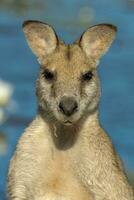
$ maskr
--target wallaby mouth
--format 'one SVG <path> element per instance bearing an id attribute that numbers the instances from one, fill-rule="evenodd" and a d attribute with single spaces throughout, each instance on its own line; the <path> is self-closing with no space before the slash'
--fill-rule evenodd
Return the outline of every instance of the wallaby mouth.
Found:
<path id="1" fill-rule="evenodd" d="M 64 124 L 68 126 L 72 125 L 72 122 L 70 120 L 66 120 L 65 122 L 64 120 Z"/>

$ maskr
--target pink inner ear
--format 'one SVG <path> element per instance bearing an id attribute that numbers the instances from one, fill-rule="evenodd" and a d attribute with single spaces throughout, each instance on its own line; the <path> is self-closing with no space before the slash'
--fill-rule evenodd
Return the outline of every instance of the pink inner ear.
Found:
<path id="1" fill-rule="evenodd" d="M 102 47 L 101 42 L 100 40 L 95 40 L 91 42 L 89 40 L 89 44 L 86 44 L 85 47 L 86 54 L 93 57 L 98 57 L 99 54 Z"/>
<path id="2" fill-rule="evenodd" d="M 88 56 L 94 58 L 96 60 L 97 60 L 105 54 L 109 48 L 112 42 L 115 37 L 116 32 L 116 28 L 113 28 L 113 26 L 105 24 L 101 24 L 96 26 L 95 26 L 88 29 L 82 36 L 80 40 L 80 45 L 84 51 L 87 55 Z"/>

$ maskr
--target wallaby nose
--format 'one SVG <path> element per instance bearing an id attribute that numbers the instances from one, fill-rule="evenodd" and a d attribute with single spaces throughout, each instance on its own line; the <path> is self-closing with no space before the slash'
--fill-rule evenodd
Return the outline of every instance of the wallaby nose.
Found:
<path id="1" fill-rule="evenodd" d="M 76 111 L 78 107 L 78 105 L 76 101 L 73 97 L 62 97 L 62 98 L 59 104 L 59 109 L 60 107 L 61 112 L 67 116 L 71 116 L 75 111 L 76 113 Z"/>

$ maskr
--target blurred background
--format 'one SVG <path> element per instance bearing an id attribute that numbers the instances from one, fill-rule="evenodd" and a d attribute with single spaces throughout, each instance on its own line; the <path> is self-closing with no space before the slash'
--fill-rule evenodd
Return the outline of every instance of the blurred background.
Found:
<path id="1" fill-rule="evenodd" d="M 24 130 L 24 129 L 34 117 L 37 109 L 35 93 L 35 82 L 38 71 L 38 64 L 36 59 L 27 45 L 22 30 L 22 23 L 24 20 L 31 19 L 40 20 L 49 23 L 54 27 L 61 39 L 67 43 L 72 42 L 79 37 L 82 32 L 89 26 L 99 23 L 114 23 L 118 28 L 118 33 L 117 38 L 107 55 L 102 58 L 98 71 L 101 79 L 102 93 L 100 108 L 100 120 L 102 125 L 111 137 L 116 149 L 120 155 L 122 159 L 130 181 L 133 183 L 134 167 L 134 63 L 134 0 L 76 0 L 0 0 L 0 200 L 5 200 L 6 182 L 9 161 L 15 149 L 16 143 Z"/>

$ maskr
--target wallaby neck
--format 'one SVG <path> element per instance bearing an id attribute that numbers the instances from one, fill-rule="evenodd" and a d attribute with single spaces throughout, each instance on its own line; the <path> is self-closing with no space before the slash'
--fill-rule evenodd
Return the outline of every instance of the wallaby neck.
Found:
<path id="1" fill-rule="evenodd" d="M 81 138 L 86 136 L 84 135 L 90 136 L 90 132 L 92 134 L 96 132 L 100 126 L 99 125 L 98 114 L 98 110 L 95 111 L 95 112 L 88 115 L 72 125 L 70 125 L 68 126 L 61 123 L 55 122 L 49 122 L 41 112 L 40 114 L 44 122 L 49 126 L 52 138 L 55 145 L 58 149 L 66 150 L 74 146 L 78 139 L 79 141 L 79 138 L 82 142 Z"/>

